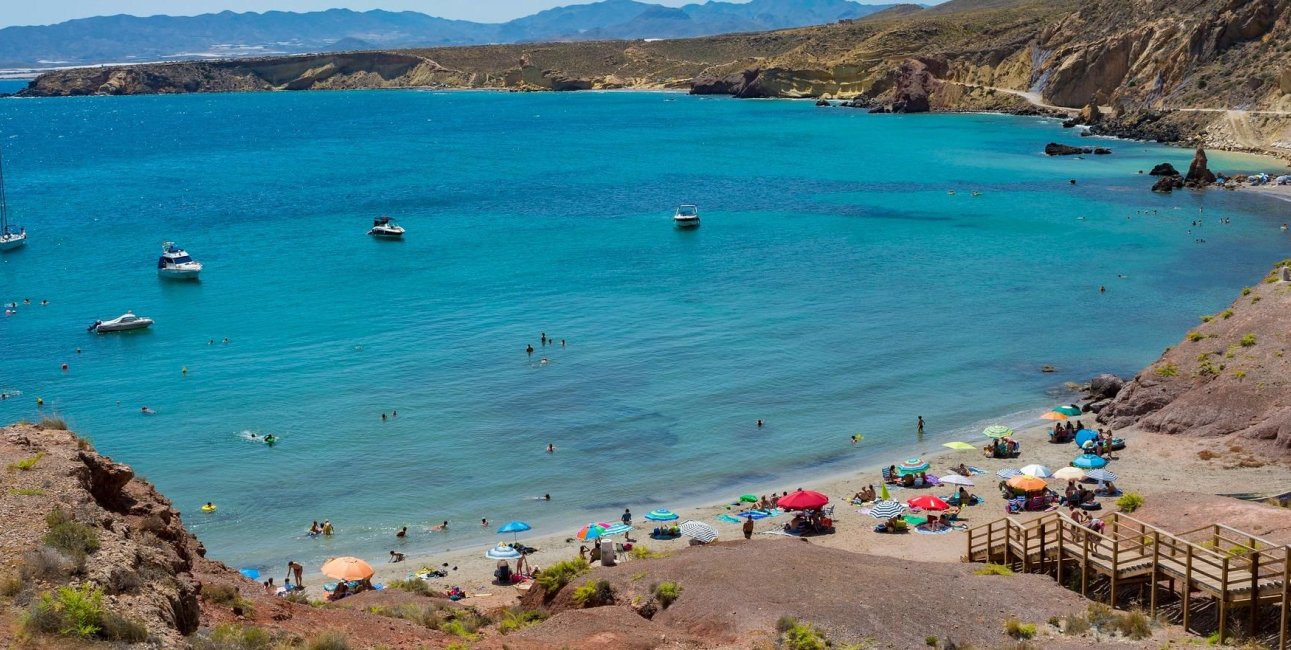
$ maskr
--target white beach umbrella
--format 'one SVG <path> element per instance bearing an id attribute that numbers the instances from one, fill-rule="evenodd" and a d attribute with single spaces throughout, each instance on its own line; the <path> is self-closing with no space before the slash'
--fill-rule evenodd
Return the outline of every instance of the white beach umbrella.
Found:
<path id="1" fill-rule="evenodd" d="M 1075 467 L 1065 467 L 1058 470 L 1053 473 L 1053 478 L 1064 480 L 1079 480 L 1085 478 L 1085 473 L 1082 469 Z"/>
<path id="2" fill-rule="evenodd" d="M 517 550 L 509 546 L 501 545 L 490 548 L 486 553 L 486 558 L 497 560 L 508 560 L 520 558 L 522 554 Z"/>
<path id="3" fill-rule="evenodd" d="M 970 478 L 957 474 L 949 474 L 945 476 L 939 477 L 939 482 L 942 484 L 969 486 L 974 486 L 973 482 Z"/>
<path id="4" fill-rule="evenodd" d="M 704 543 L 708 543 L 714 541 L 718 536 L 718 531 L 711 526 L 705 523 L 694 521 L 685 521 L 680 527 L 681 534 L 692 538 Z"/>
<path id="5" fill-rule="evenodd" d="M 1048 467 L 1037 464 L 1031 464 L 1021 468 L 1020 470 L 1021 474 L 1041 478 L 1048 478 L 1053 476 L 1053 472 Z"/>

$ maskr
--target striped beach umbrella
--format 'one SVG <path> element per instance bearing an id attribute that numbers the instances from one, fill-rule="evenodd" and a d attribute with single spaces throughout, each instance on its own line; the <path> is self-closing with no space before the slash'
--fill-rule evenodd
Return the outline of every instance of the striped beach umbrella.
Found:
<path id="1" fill-rule="evenodd" d="M 886 500 L 877 502 L 870 510 L 869 515 L 877 519 L 889 519 L 903 514 L 907 509 L 905 505 L 895 501 Z"/>
<path id="2" fill-rule="evenodd" d="M 1103 482 L 1115 482 L 1119 477 L 1114 473 L 1105 469 L 1100 468 L 1098 469 L 1094 469 L 1085 474 L 1085 478 L 1096 481 Z"/>
<path id="3" fill-rule="evenodd" d="M 1041 478 L 1048 478 L 1054 474 L 1048 467 L 1038 464 L 1032 464 L 1023 467 L 1019 470 L 1021 474 Z"/>
<path id="4" fill-rule="evenodd" d="M 983 434 L 987 437 L 996 439 L 1008 437 L 1012 436 L 1014 433 L 1014 429 L 1001 425 L 993 425 L 985 428 Z"/>
<path id="5" fill-rule="evenodd" d="M 900 463 L 897 467 L 898 474 L 903 475 L 917 474 L 928 470 L 930 466 L 928 462 L 920 458 L 909 458 Z"/>
<path id="6" fill-rule="evenodd" d="M 714 528 L 706 523 L 694 521 L 688 521 L 681 524 L 680 529 L 681 534 L 704 543 L 709 543 L 717 539 L 718 535 L 718 531 Z"/>
<path id="7" fill-rule="evenodd" d="M 1083 454 L 1072 461 L 1073 466 L 1084 469 L 1098 469 L 1106 466 L 1108 461 L 1102 457 L 1092 454 Z"/>
<path id="8" fill-rule="evenodd" d="M 659 522 L 676 520 L 680 517 L 675 513 L 666 509 L 657 509 L 646 514 L 644 518 L 650 521 L 657 521 Z"/>
<path id="9" fill-rule="evenodd" d="M 582 541 L 591 541 L 600 538 L 611 525 L 607 523 L 589 523 L 580 529 L 576 534 L 576 538 Z"/>
<path id="10" fill-rule="evenodd" d="M 507 545 L 500 544 L 491 548 L 485 554 L 488 559 L 499 560 L 509 560 L 521 558 L 522 554 L 519 551 Z"/>
<path id="11" fill-rule="evenodd" d="M 607 527 L 601 535 L 602 537 L 606 537 L 628 533 L 632 530 L 632 526 L 620 523 Z"/>
<path id="12" fill-rule="evenodd" d="M 1020 470 L 1009 468 L 1001 469 L 996 472 L 997 477 L 1004 479 L 1008 479 L 1022 474 Z"/>

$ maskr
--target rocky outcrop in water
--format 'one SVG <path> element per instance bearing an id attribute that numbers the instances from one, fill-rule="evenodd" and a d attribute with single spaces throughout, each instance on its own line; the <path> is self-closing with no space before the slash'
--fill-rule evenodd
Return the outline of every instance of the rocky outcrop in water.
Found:
<path id="1" fill-rule="evenodd" d="M 1291 327 L 1287 326 L 1291 307 L 1291 282 L 1280 280 L 1282 267 L 1291 263 L 1284 262 L 1261 282 L 1243 291 L 1241 296 L 1222 312 L 1203 317 L 1204 322 L 1126 385 L 1099 415 L 1099 421 L 1116 428 L 1137 425 L 1149 431 L 1200 437 L 1232 436 L 1266 444 L 1282 453 L 1291 448 L 1291 358 L 1286 355 L 1291 346 Z"/>
<path id="2" fill-rule="evenodd" d="M 1051 142 L 1046 145 L 1044 149 L 1045 154 L 1051 156 L 1060 156 L 1085 154 L 1104 155 L 1111 154 L 1111 149 L 1103 147 L 1078 147 Z"/>
<path id="3" fill-rule="evenodd" d="M 1160 163 L 1153 167 L 1149 174 L 1155 176 L 1176 176 L 1180 173 L 1169 163 Z"/>
<path id="4" fill-rule="evenodd" d="M 1197 188 L 1215 183 L 1216 178 L 1213 172 L 1208 169 L 1207 157 L 1202 147 L 1197 147 L 1194 157 L 1190 164 L 1188 172 L 1184 179 L 1185 186 Z"/>

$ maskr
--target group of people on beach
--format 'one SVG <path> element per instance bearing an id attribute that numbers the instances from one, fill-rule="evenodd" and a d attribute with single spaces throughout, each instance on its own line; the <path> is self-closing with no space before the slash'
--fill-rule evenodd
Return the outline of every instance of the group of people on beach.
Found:
<path id="1" fill-rule="evenodd" d="M 321 525 L 317 520 L 313 521 L 307 533 L 309 537 L 316 537 L 320 535 L 326 536 L 330 536 L 334 534 L 334 528 L 330 520 L 325 519 Z"/>

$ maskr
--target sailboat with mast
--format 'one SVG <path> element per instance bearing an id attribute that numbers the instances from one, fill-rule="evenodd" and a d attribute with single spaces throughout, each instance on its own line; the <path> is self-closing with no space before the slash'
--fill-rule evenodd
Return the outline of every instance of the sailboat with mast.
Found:
<path id="1" fill-rule="evenodd" d="M 0 161 L 0 252 L 15 249 L 25 244 L 27 236 L 25 229 L 19 226 L 10 225 L 8 219 L 7 205 L 4 187 L 3 166 L 2 158 Z"/>

